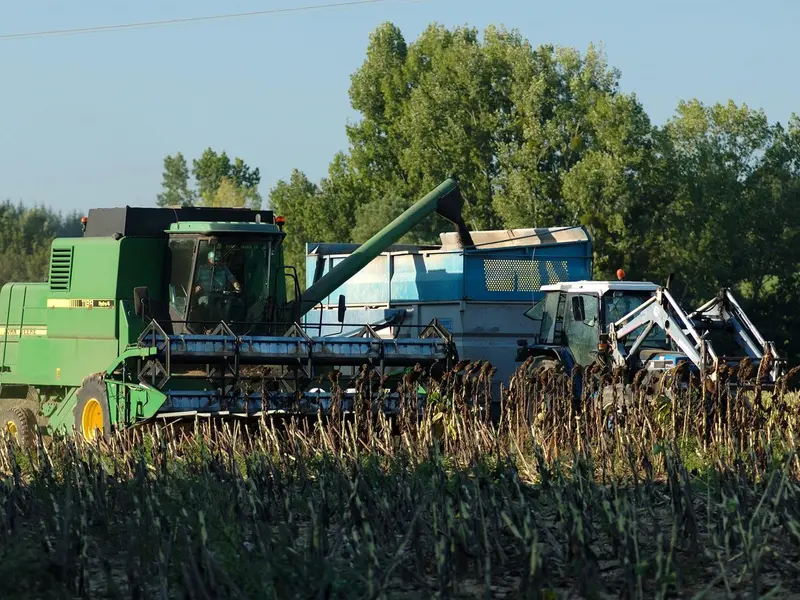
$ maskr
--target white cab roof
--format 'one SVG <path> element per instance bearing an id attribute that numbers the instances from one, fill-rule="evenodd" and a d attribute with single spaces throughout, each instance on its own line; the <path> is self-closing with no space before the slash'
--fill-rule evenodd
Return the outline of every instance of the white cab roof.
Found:
<path id="1" fill-rule="evenodd" d="M 563 282 L 541 286 L 541 292 L 548 292 L 558 291 L 569 292 L 580 292 L 591 294 L 602 295 L 611 290 L 615 290 L 637 292 L 655 292 L 660 286 L 650 282 L 628 281 L 575 281 L 573 282 Z"/>

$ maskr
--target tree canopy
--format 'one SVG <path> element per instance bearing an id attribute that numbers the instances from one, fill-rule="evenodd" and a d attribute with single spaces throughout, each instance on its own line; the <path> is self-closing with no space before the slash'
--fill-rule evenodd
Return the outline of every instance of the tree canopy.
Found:
<path id="1" fill-rule="evenodd" d="M 546 44 L 535 47 L 517 32 L 489 26 L 481 36 L 475 28 L 431 25 L 410 44 L 395 25 L 386 22 L 371 34 L 364 62 L 351 78 L 350 100 L 361 119 L 346 128 L 349 149 L 334 156 L 327 176 L 316 184 L 296 169 L 289 181 L 280 181 L 270 193 L 270 206 L 287 217 L 289 262 L 302 270 L 306 241 L 362 242 L 449 175 L 458 178 L 467 201 L 466 220 L 471 229 L 584 225 L 593 239 L 595 277 L 609 278 L 622 266 L 630 278 L 662 281 L 673 272 L 679 295 L 688 302 L 710 297 L 722 286 L 730 287 L 743 299 L 765 333 L 796 354 L 800 349 L 800 320 L 795 307 L 800 299 L 800 246 L 796 243 L 800 230 L 800 118 L 794 116 L 787 124 L 771 123 L 763 112 L 731 100 L 708 106 L 692 98 L 679 104 L 673 117 L 661 127 L 653 124 L 637 97 L 620 89 L 620 74 L 592 44 L 585 51 Z M 435 217 L 417 226 L 403 241 L 434 243 L 447 225 Z"/>
<path id="2" fill-rule="evenodd" d="M 232 162 L 226 152 L 218 153 L 209 147 L 203 153 L 200 158 L 193 160 L 191 173 L 197 185 L 193 190 L 189 185 L 190 171 L 186 160 L 181 152 L 165 157 L 163 165 L 162 184 L 163 191 L 157 197 L 157 206 L 224 206 L 260 208 L 262 201 L 258 188 L 261 178 L 259 168 L 253 169 L 237 156 Z"/>
<path id="3" fill-rule="evenodd" d="M 14 204 L 8 200 L 0 205 L 0 285 L 10 282 L 40 282 L 46 279 L 51 243 L 55 237 L 66 236 L 70 237 L 81 235 L 80 213 L 71 213 L 64 216 L 45 207 L 27 208 L 20 204 Z"/>

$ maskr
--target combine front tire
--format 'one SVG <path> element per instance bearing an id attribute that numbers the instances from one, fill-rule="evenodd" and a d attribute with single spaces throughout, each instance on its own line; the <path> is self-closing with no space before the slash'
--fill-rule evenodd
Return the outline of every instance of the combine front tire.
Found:
<path id="1" fill-rule="evenodd" d="M 22 407 L 11 407 L 0 411 L 0 424 L 4 432 L 10 433 L 17 441 L 23 449 L 27 449 L 35 445 L 37 421 L 35 415 L 30 409 Z"/>
<path id="2" fill-rule="evenodd" d="M 101 375 L 93 375 L 85 380 L 76 394 L 77 402 L 74 411 L 74 421 L 76 427 L 86 441 L 90 442 L 99 437 L 107 439 L 111 429 L 110 415 L 106 385 Z"/>

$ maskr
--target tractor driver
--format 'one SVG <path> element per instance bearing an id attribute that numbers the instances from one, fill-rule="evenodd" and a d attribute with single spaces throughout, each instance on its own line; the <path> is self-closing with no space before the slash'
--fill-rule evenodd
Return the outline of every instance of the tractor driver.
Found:
<path id="1" fill-rule="evenodd" d="M 237 291 L 241 291 L 241 286 L 236 278 L 226 265 L 220 263 L 217 259 L 215 251 L 211 249 L 207 256 L 207 262 L 198 268 L 197 279 L 197 284 L 195 288 L 196 293 L 203 291 L 210 292 L 227 290 L 229 283 Z"/>

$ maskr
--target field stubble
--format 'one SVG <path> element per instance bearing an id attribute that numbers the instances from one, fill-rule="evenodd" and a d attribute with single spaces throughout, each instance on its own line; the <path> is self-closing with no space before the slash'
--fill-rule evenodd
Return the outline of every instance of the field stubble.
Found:
<path id="1" fill-rule="evenodd" d="M 323 424 L 262 423 L 256 428 L 194 424 L 191 431 L 168 428 L 126 431 L 94 445 L 71 438 L 42 441 L 29 453 L 7 439 L 0 451 L 0 596 L 4 598 L 536 598 L 780 598 L 800 595 L 800 462 L 796 447 L 797 398 L 779 385 L 774 393 L 727 394 L 694 388 L 670 394 L 659 387 L 639 390 L 631 406 L 602 413 L 588 390 L 581 399 L 569 394 L 571 374 L 518 373 L 504 391 L 500 422 L 493 425 L 477 407 L 487 407 L 490 369 L 468 369 L 447 376 L 424 419 L 406 410 L 393 426 L 381 417 L 346 421 L 335 414 Z"/>

